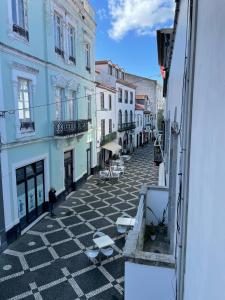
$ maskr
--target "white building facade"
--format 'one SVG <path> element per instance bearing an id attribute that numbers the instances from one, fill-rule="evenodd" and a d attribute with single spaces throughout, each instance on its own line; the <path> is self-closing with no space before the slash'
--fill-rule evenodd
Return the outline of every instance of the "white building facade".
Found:
<path id="1" fill-rule="evenodd" d="M 96 97 L 97 119 L 97 161 L 99 166 L 103 166 L 112 156 L 118 152 L 115 148 L 113 152 L 113 146 L 112 142 L 117 142 L 117 130 L 116 107 L 116 89 L 103 83 L 101 79 L 101 75 L 99 72 L 96 76 Z"/>
<path id="2" fill-rule="evenodd" d="M 115 112 L 115 129 L 117 132 L 117 139 L 116 137 L 117 144 L 119 144 L 123 153 L 127 153 L 133 150 L 135 133 L 134 135 L 135 123 L 135 95 L 136 97 L 135 89 L 135 85 L 129 83 L 126 79 L 124 70 L 110 61 L 104 60 L 106 61 L 96 61 L 96 70 L 97 74 L 100 72 L 101 82 L 110 87 L 116 91 Z"/>

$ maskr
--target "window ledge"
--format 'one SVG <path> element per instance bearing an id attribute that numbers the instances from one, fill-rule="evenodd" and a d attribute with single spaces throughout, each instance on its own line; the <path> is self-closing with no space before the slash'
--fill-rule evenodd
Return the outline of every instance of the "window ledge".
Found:
<path id="1" fill-rule="evenodd" d="M 27 45 L 31 44 L 29 42 L 29 40 L 28 40 L 24 37 L 17 33 L 11 29 L 8 34 L 9 38 L 13 38 L 11 39 L 16 40 L 22 42 Z"/>

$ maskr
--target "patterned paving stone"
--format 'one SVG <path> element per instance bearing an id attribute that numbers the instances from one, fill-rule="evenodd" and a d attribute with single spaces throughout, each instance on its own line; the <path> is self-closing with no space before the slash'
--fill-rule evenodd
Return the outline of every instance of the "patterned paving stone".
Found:
<path id="1" fill-rule="evenodd" d="M 0 299 L 38 299 L 83 300 L 87 299 L 102 300 L 123 299 L 124 283 L 124 264 L 122 256 L 122 252 L 125 242 L 124 235 L 118 235 L 115 224 L 116 220 L 124 212 L 128 215 L 135 217 L 139 200 L 139 190 L 144 181 L 156 186 L 158 178 L 158 168 L 152 163 L 153 153 L 152 144 L 136 150 L 130 161 L 125 163 L 125 175 L 117 182 L 101 182 L 93 176 L 78 190 L 73 193 L 55 209 L 56 216 L 51 219 L 48 215 L 14 243 L 8 247 L 4 253 L 0 255 Z M 115 241 L 113 257 L 109 259 L 103 256 L 101 266 L 97 261 L 91 262 L 83 252 L 88 248 L 96 247 L 93 242 L 93 233 L 97 230 L 101 231 L 110 236 Z"/>
<path id="2" fill-rule="evenodd" d="M 97 289 L 109 283 L 109 281 L 102 273 L 98 268 L 95 268 L 95 269 L 88 271 L 76 277 L 76 280 L 78 284 L 84 293 L 87 294 L 92 291 Z"/>

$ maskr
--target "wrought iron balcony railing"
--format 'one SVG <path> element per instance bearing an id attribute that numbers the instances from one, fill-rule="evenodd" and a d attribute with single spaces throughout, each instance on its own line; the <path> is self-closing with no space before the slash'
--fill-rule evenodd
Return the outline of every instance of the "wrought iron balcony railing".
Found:
<path id="1" fill-rule="evenodd" d="M 20 124 L 20 130 L 26 130 L 35 131 L 35 123 L 31 121 L 21 121 Z"/>
<path id="2" fill-rule="evenodd" d="M 81 133 L 88 131 L 88 120 L 81 119 L 83 120 L 69 121 L 54 121 L 54 135 L 57 136 L 64 136 L 73 135 Z"/>
<path id="3" fill-rule="evenodd" d="M 110 133 L 102 138 L 101 142 L 100 143 L 101 147 L 102 146 L 106 144 L 109 143 L 117 138 L 117 132 L 113 132 L 111 133 Z"/>
<path id="4" fill-rule="evenodd" d="M 129 122 L 131 123 L 126 123 L 118 124 L 118 130 L 119 132 L 135 129 L 136 127 L 136 123 L 134 122 Z"/>
<path id="5" fill-rule="evenodd" d="M 28 40 L 29 42 L 29 34 L 27 30 L 21 27 L 16 24 L 13 24 L 13 31 L 17 33 L 21 36 L 22 36 Z"/>

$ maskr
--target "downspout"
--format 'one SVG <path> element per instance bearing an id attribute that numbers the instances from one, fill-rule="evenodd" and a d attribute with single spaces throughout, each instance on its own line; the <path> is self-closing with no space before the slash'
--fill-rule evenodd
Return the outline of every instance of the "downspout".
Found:
<path id="1" fill-rule="evenodd" d="M 190 37 L 191 41 L 190 46 L 188 57 L 189 57 L 187 83 L 188 83 L 186 99 L 184 109 L 184 117 L 185 115 L 184 124 L 184 155 L 183 168 L 184 172 L 183 177 L 183 188 L 182 192 L 183 204 L 182 216 L 181 237 L 181 252 L 179 262 L 179 276 L 180 274 L 178 289 L 178 300 L 184 300 L 185 284 L 186 259 L 187 237 L 188 212 L 189 192 L 189 185 L 190 163 L 191 144 L 192 122 L 193 100 L 194 89 L 195 69 L 196 44 L 197 32 L 198 1 L 199 0 L 191 0 L 190 3 L 192 3 L 192 9 L 190 6 L 190 17 L 192 13 L 192 22 L 190 19 Z"/>

